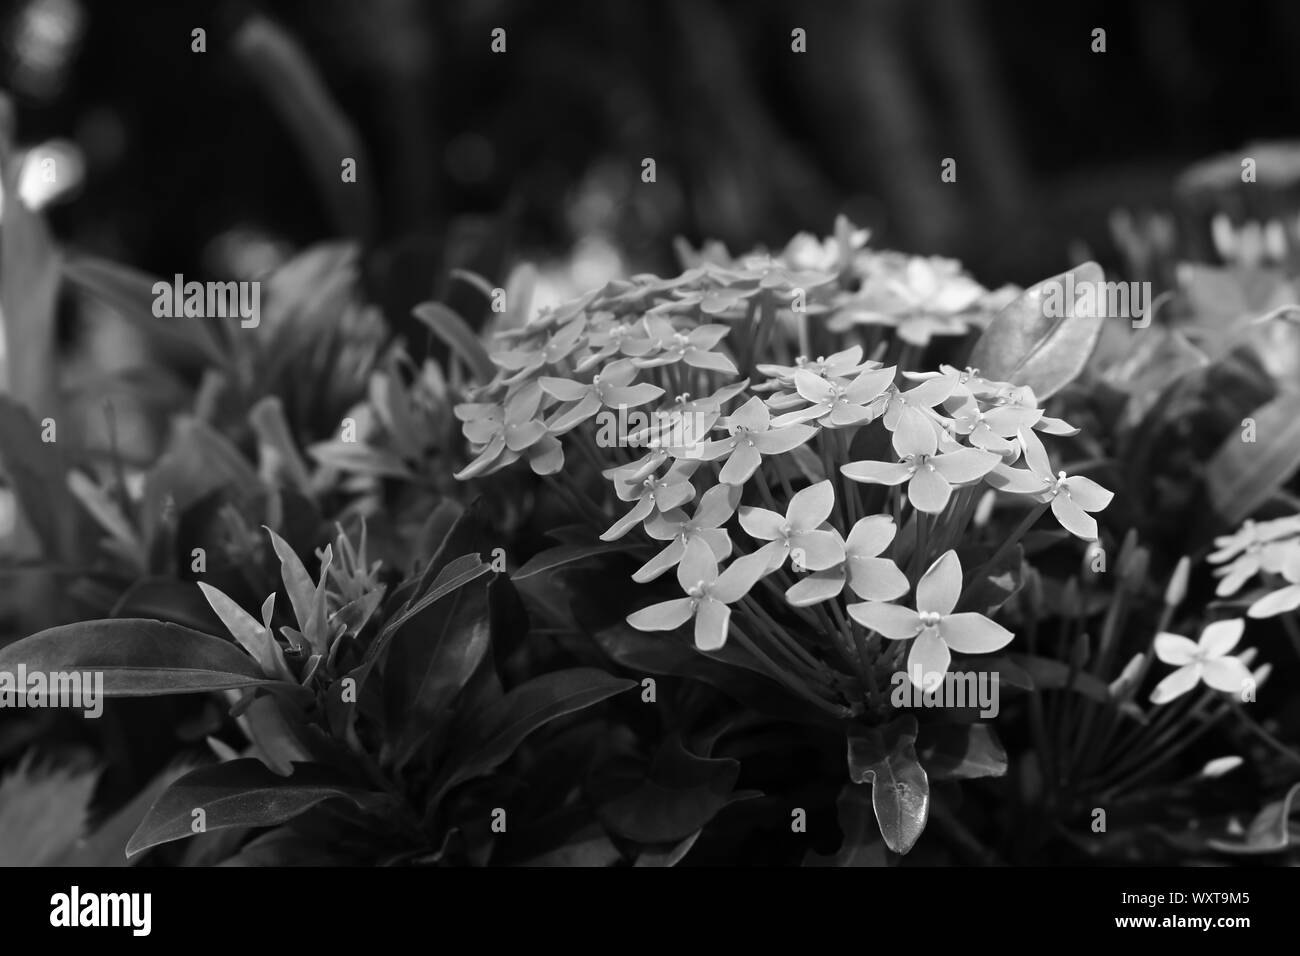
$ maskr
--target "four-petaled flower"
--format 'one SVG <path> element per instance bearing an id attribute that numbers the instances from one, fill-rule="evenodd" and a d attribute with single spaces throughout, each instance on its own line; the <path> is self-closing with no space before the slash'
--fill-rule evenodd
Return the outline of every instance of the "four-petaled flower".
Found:
<path id="1" fill-rule="evenodd" d="M 673 463 L 663 477 L 650 476 L 639 480 L 616 479 L 615 488 L 617 496 L 624 501 L 637 501 L 632 509 L 600 536 L 602 541 L 612 541 L 623 537 L 636 525 L 656 511 L 667 512 L 684 504 L 694 498 L 696 491 L 689 479 L 699 465 L 699 461 L 679 460 Z"/>
<path id="2" fill-rule="evenodd" d="M 670 543 L 634 573 L 633 580 L 643 583 L 656 579 L 680 561 L 688 544 L 693 540 L 700 539 L 706 541 L 718 561 L 726 560 L 732 552 L 732 543 L 728 532 L 722 527 L 734 514 L 740 498 L 740 489 L 729 485 L 719 484 L 707 490 L 700 498 L 693 515 L 688 518 L 682 509 L 677 508 L 661 514 L 656 512 L 645 522 L 645 532 L 653 539 Z"/>
<path id="3" fill-rule="evenodd" d="M 1281 588 L 1271 592 L 1254 602 L 1247 611 L 1247 616 L 1256 619 L 1272 617 L 1295 610 L 1300 604 L 1300 551 L 1294 551 L 1288 556 L 1280 570 L 1283 577 L 1289 583 Z"/>
<path id="4" fill-rule="evenodd" d="M 777 427 L 814 420 L 825 427 L 842 427 L 862 423 L 874 414 L 868 406 L 886 391 L 894 379 L 896 367 L 864 370 L 846 385 L 831 381 L 804 369 L 797 370 L 793 376 L 798 395 L 812 404 L 805 408 L 787 413 L 772 421 Z"/>
<path id="5" fill-rule="evenodd" d="M 563 465 L 563 451 L 558 439 L 548 433 L 545 423 L 534 418 L 542 399 L 541 389 L 536 382 L 530 382 L 514 394 L 504 406 L 480 403 L 459 404 L 454 410 L 457 417 L 464 422 L 463 433 L 476 446 L 483 446 L 473 461 L 453 476 L 459 481 L 481 474 L 491 466 L 504 467 L 526 454 L 534 472 L 540 475 L 552 474 Z"/>
<path id="6" fill-rule="evenodd" d="M 673 630 L 695 618 L 694 638 L 695 644 L 701 650 L 716 650 L 725 645 L 730 619 L 730 605 L 740 600 L 765 573 L 764 562 L 754 554 L 739 558 L 719 574 L 718 563 L 711 548 L 703 539 L 695 538 L 688 543 L 677 569 L 678 582 L 689 597 L 659 603 L 629 615 L 627 621 L 631 626 L 644 631 Z"/>
<path id="7" fill-rule="evenodd" d="M 610 364 L 604 371 L 593 376 L 590 383 L 582 383 L 559 377 L 541 377 L 538 381 L 542 391 L 562 402 L 576 403 L 556 415 L 547 423 L 547 430 L 554 435 L 563 434 L 595 415 L 602 407 L 617 408 L 631 408 L 646 404 L 662 395 L 664 389 L 650 383 L 630 384 L 638 371 L 629 360 L 621 360 Z"/>
<path id="8" fill-rule="evenodd" d="M 897 528 L 889 515 L 875 515 L 859 519 L 844 542 L 845 561 L 831 568 L 815 572 L 790 587 L 786 592 L 786 599 L 791 605 L 799 607 L 813 605 L 840 595 L 846 581 L 855 595 L 864 600 L 889 601 L 904 595 L 910 588 L 907 578 L 891 559 L 878 557 L 892 542 Z"/>
<path id="9" fill-rule="evenodd" d="M 581 316 L 566 324 L 549 336 L 545 344 L 538 348 L 524 348 L 495 352 L 490 356 L 492 361 L 506 371 L 513 373 L 502 380 L 508 385 L 521 380 L 548 365 L 554 365 L 569 356 L 579 345 L 586 325 L 586 318 Z"/>
<path id="10" fill-rule="evenodd" d="M 1155 653 L 1159 660 L 1179 668 L 1161 680 L 1149 697 L 1155 705 L 1167 703 L 1193 689 L 1201 679 L 1214 690 L 1230 693 L 1240 693 L 1252 676 L 1242 659 L 1228 655 L 1241 639 L 1245 623 L 1242 618 L 1212 622 L 1204 628 L 1197 642 L 1184 636 L 1162 631 L 1155 639 Z"/>
<path id="11" fill-rule="evenodd" d="M 684 361 L 688 366 L 736 375 L 738 371 L 729 358 L 722 353 L 711 351 L 731 330 L 725 325 L 708 325 L 698 326 L 687 332 L 679 331 L 667 319 L 656 316 L 647 316 L 643 321 L 654 349 L 648 357 L 639 357 L 632 359 L 639 367 L 654 367 Z"/>
<path id="12" fill-rule="evenodd" d="M 1000 405 L 984 410 L 974 396 L 969 396 L 948 414 L 953 418 L 951 427 L 954 434 L 965 436 L 970 445 L 1004 456 L 1014 454 L 1017 446 L 1010 439 L 1015 438 L 1020 430 L 1031 428 L 1042 415 L 1041 409 L 1008 404 Z"/>
<path id="13" fill-rule="evenodd" d="M 910 680 L 916 674 L 922 678 L 922 686 L 930 686 L 935 676 L 947 672 L 953 650 L 963 653 L 988 653 L 1001 649 L 1014 638 L 1012 633 L 978 612 L 952 613 L 962 591 L 962 569 L 955 551 L 949 550 L 939 557 L 922 576 L 916 587 L 916 610 L 889 603 L 870 601 L 848 605 L 847 610 L 857 622 L 891 640 L 915 640 L 908 655 L 907 673 Z"/>
<path id="14" fill-rule="evenodd" d="M 948 504 L 953 486 L 976 481 L 993 469 L 1001 461 L 997 455 L 979 449 L 962 447 L 954 443 L 951 449 L 938 454 L 939 436 L 932 424 L 921 411 L 907 407 L 902 413 L 892 436 L 893 447 L 901 460 L 895 463 L 868 460 L 848 463 L 840 468 L 846 477 L 858 482 L 895 485 L 908 481 L 908 499 L 917 510 L 931 514 L 940 514 Z"/>
<path id="15" fill-rule="evenodd" d="M 1051 463 L 1041 441 L 1031 429 L 1020 429 L 1018 436 L 1024 458 L 1029 467 L 1029 473 L 1016 469 L 999 470 L 988 482 L 995 487 L 1007 490 L 1024 492 L 1035 483 L 1041 484 L 1041 490 L 1027 492 L 1035 495 L 1041 501 L 1050 502 L 1051 511 L 1064 529 L 1085 541 L 1097 541 L 1097 523 L 1088 513 L 1104 510 L 1115 496 L 1091 479 L 1080 476 L 1068 476 L 1063 470 L 1053 476 Z"/>
<path id="16" fill-rule="evenodd" d="M 805 570 L 814 571 L 824 570 L 844 561 L 845 555 L 842 539 L 835 530 L 820 530 L 834 508 L 834 492 L 830 481 L 825 480 L 793 494 L 784 516 L 765 508 L 745 507 L 740 509 L 740 524 L 751 537 L 769 542 L 753 553 L 765 559 L 769 572 L 782 566 L 788 556 Z"/>
<path id="17" fill-rule="evenodd" d="M 1216 550 L 1207 556 L 1207 561 L 1214 564 L 1229 562 L 1214 573 L 1221 578 L 1215 593 L 1221 597 L 1232 596 L 1251 578 L 1260 572 L 1281 573 L 1291 556 L 1300 551 L 1300 519 L 1300 514 L 1268 521 L 1256 522 L 1248 519 L 1233 535 L 1215 537 Z"/>
<path id="18" fill-rule="evenodd" d="M 788 452 L 805 443 L 816 431 L 813 426 L 802 424 L 793 424 L 782 427 L 772 427 L 770 413 L 761 397 L 755 396 L 721 422 L 730 432 L 730 438 L 708 441 L 702 453 L 703 460 L 714 461 L 725 457 L 726 461 L 719 474 L 719 480 L 728 485 L 742 485 L 749 480 L 761 463 L 763 455 L 776 455 Z"/>

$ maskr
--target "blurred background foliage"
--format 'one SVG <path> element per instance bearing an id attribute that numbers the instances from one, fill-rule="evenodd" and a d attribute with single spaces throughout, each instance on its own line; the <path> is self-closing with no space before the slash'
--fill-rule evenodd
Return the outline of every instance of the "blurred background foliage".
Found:
<path id="1" fill-rule="evenodd" d="M 1164 0 L 1063 5 L 985 0 L 831 0 L 800 7 L 781 0 L 668 0 L 649 4 L 304 0 L 268 4 L 139 2 L 109 8 L 74 0 L 26 0 L 5 5 L 2 85 L 13 94 L 22 141 L 68 140 L 84 161 L 84 182 L 50 209 L 55 234 L 79 247 L 157 273 L 231 273 L 264 267 L 287 247 L 355 231 L 379 250 L 366 273 L 399 323 L 451 262 L 474 260 L 499 244 L 539 259 L 572 253 L 584 279 L 624 264 L 636 271 L 670 268 L 673 236 L 778 246 L 799 229 L 825 229 L 838 211 L 873 229 L 876 241 L 895 248 L 957 256 L 989 286 L 1054 273 L 1069 264 L 1071 243 L 1083 242 L 1105 264 L 1119 255 L 1110 218 L 1115 208 L 1197 213 L 1196 203 L 1176 195 L 1177 173 L 1202 156 L 1294 133 L 1300 69 L 1287 47 L 1300 30 L 1300 9 L 1285 0 L 1248 0 L 1232 5 Z M 308 172 L 310 163 L 239 31 L 258 12 L 272 19 L 299 45 L 364 147 L 356 190 L 374 193 L 375 209 L 344 222 Z M 942 158 L 958 159 L 958 182 L 939 183 Z M 658 183 L 640 183 L 641 158 L 657 159 Z M 489 35 L 496 26 L 507 30 L 507 53 L 491 53 Z M 790 52 L 794 27 L 808 31 L 808 54 Z M 191 52 L 190 30 L 207 30 L 207 53 Z M 1090 51 L 1095 27 L 1107 30 L 1105 54 Z"/>

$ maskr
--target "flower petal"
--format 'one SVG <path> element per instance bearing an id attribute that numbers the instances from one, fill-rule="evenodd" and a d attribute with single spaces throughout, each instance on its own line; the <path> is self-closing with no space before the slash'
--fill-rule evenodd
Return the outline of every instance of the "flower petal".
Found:
<path id="1" fill-rule="evenodd" d="M 803 369 L 799 369 L 794 374 L 795 387 L 799 394 L 808 401 L 818 404 L 829 404 L 836 395 L 833 386 L 821 377 Z"/>
<path id="2" fill-rule="evenodd" d="M 696 615 L 694 639 L 697 648 L 704 651 L 718 650 L 724 646 L 726 642 L 731 611 L 728 605 L 717 600 L 707 599 L 701 601 Z"/>
<path id="3" fill-rule="evenodd" d="M 741 526 L 749 535 L 757 540 L 769 541 L 777 538 L 786 522 L 785 517 L 767 509 L 754 506 L 746 506 L 739 509 L 739 518 Z"/>
<path id="4" fill-rule="evenodd" d="M 1014 637 L 1013 633 L 980 613 L 971 612 L 946 615 L 942 618 L 939 626 L 942 637 L 951 649 L 963 653 L 991 653 L 1007 645 Z"/>
<path id="5" fill-rule="evenodd" d="M 699 585 L 712 585 L 719 575 L 717 562 L 712 550 L 704 540 L 691 538 L 686 544 L 678 567 L 677 578 L 682 590 L 687 591 Z"/>
<path id="6" fill-rule="evenodd" d="M 1244 631 L 1245 621 L 1239 617 L 1231 619 L 1216 621 L 1207 625 L 1202 631 L 1197 644 L 1207 658 L 1217 658 L 1225 656 L 1237 645 Z"/>
<path id="7" fill-rule="evenodd" d="M 1063 528 L 1082 540 L 1089 541 L 1097 541 L 1097 522 L 1085 512 L 1066 494 L 1056 494 L 1051 501 L 1051 510 Z"/>
<path id="8" fill-rule="evenodd" d="M 690 619 L 695 612 L 694 606 L 695 602 L 690 598 L 681 598 L 653 605 L 628 616 L 627 621 L 634 628 L 644 631 L 659 631 L 672 630 L 680 626 Z"/>
<path id="9" fill-rule="evenodd" d="M 1000 462 L 999 455 L 973 448 L 967 448 L 961 450 L 936 456 L 928 461 L 949 483 L 958 484 L 975 481 L 987 474 Z"/>
<path id="10" fill-rule="evenodd" d="M 1085 511 L 1094 512 L 1102 510 L 1109 505 L 1114 496 L 1113 492 L 1107 490 L 1091 479 L 1081 476 L 1071 476 L 1066 479 L 1065 484 L 1071 499 Z"/>
<path id="11" fill-rule="evenodd" d="M 908 499 L 917 510 L 930 514 L 938 514 L 942 512 L 950 500 L 952 488 L 948 481 L 933 468 L 922 466 L 917 468 L 908 486 Z"/>
<path id="12" fill-rule="evenodd" d="M 865 483 L 889 485 L 897 485 L 909 480 L 913 471 L 908 463 L 891 463 L 868 460 L 847 463 L 841 467 L 841 473 L 852 480 Z"/>
<path id="13" fill-rule="evenodd" d="M 737 445 L 735 449 L 719 473 L 719 480 L 727 485 L 738 486 L 742 485 L 749 480 L 760 465 L 762 460 L 759 450 L 753 445 L 742 443 Z"/>
<path id="14" fill-rule="evenodd" d="M 922 412 L 914 408 L 904 407 L 900 414 L 892 435 L 892 445 L 901 458 L 934 455 L 938 445 L 938 439 L 933 425 L 928 417 Z"/>
<path id="15" fill-rule="evenodd" d="M 916 636 L 922 628 L 919 615 L 912 609 L 893 604 L 873 601 L 848 604 L 846 609 L 850 616 L 861 625 L 877 632 L 887 639 L 894 640 L 906 640 Z"/>
<path id="16" fill-rule="evenodd" d="M 1244 663 L 1238 657 L 1225 657 L 1205 662 L 1202 669 L 1202 678 L 1206 684 L 1216 690 L 1240 696 L 1247 685 L 1248 681 L 1253 682 L 1254 678 Z"/>
<path id="17" fill-rule="evenodd" d="M 828 480 L 824 480 L 799 491 L 792 497 L 787 508 L 787 517 L 792 529 L 796 531 L 807 531 L 817 528 L 826 521 L 834 507 L 835 497 L 832 483 Z"/>
<path id="18" fill-rule="evenodd" d="M 1164 678 L 1152 692 L 1150 699 L 1152 703 L 1158 705 L 1167 703 L 1183 695 L 1195 687 L 1200 677 L 1200 667 L 1190 664 L 1179 668 Z"/>
<path id="19" fill-rule="evenodd" d="M 851 589 L 857 596 L 865 600 L 889 601 L 906 594 L 910 587 L 908 579 L 892 560 L 886 558 L 866 557 L 851 554 L 847 556 L 848 582 Z"/>
<path id="20" fill-rule="evenodd" d="M 1198 645 L 1187 637 L 1167 632 L 1160 632 L 1154 640 L 1154 647 L 1156 655 L 1162 662 L 1172 665 L 1181 666 L 1191 663 L 1200 651 Z"/>
<path id="21" fill-rule="evenodd" d="M 760 551 L 736 559 L 720 574 L 715 582 L 710 586 L 709 593 L 716 600 L 728 604 L 737 602 L 749 592 L 752 588 L 767 572 L 769 561 L 761 548 Z"/>
<path id="22" fill-rule="evenodd" d="M 1292 611 L 1300 606 L 1300 585 L 1292 584 L 1272 592 L 1254 602 L 1247 611 L 1247 616 L 1256 619 L 1267 618 Z"/>
<path id="23" fill-rule="evenodd" d="M 786 601 L 794 607 L 807 607 L 837 597 L 842 591 L 845 582 L 844 567 L 838 567 L 825 570 L 807 576 L 790 587 L 785 593 Z"/>
<path id="24" fill-rule="evenodd" d="M 684 552 L 685 544 L 679 539 L 675 539 L 634 573 L 632 577 L 638 583 L 646 583 L 654 580 L 678 564 Z"/>
<path id="25" fill-rule="evenodd" d="M 917 607 L 919 611 L 926 611 L 948 616 L 954 608 L 962 590 L 963 576 L 960 561 L 955 551 L 950 549 L 933 562 L 917 583 Z"/>
<path id="26" fill-rule="evenodd" d="M 761 397 L 754 396 L 727 417 L 725 424 L 733 430 L 737 427 L 742 427 L 749 431 L 763 431 L 767 429 L 770 421 L 770 414 L 766 405 Z"/>
<path id="27" fill-rule="evenodd" d="M 739 489 L 724 485 L 715 485 L 707 490 L 700 498 L 693 516 L 689 522 L 693 528 L 717 528 L 724 524 L 735 513 L 740 497 Z"/>
<path id="28" fill-rule="evenodd" d="M 1051 478 L 1053 474 L 1050 459 L 1042 442 L 1033 430 L 1028 428 L 1018 430 L 1017 435 L 1026 463 L 1032 471 L 1044 478 Z"/>
<path id="29" fill-rule="evenodd" d="M 806 443 L 816 432 L 815 427 L 804 424 L 795 424 L 756 433 L 750 436 L 758 450 L 764 455 L 776 455 L 788 452 Z"/>
<path id="30" fill-rule="evenodd" d="M 805 570 L 814 572 L 824 570 L 844 562 L 845 554 L 842 541 L 837 532 L 830 530 L 816 530 L 797 533 L 790 538 L 792 560 Z"/>
<path id="31" fill-rule="evenodd" d="M 862 558 L 873 558 L 881 554 L 894 539 L 897 529 L 891 516 L 882 514 L 865 517 L 856 522 L 845 541 L 845 554 Z"/>
<path id="32" fill-rule="evenodd" d="M 951 655 L 947 645 L 934 628 L 925 628 L 912 644 L 907 661 L 907 671 L 910 680 L 916 675 L 921 675 L 923 689 L 934 687 L 947 671 L 951 661 Z"/>

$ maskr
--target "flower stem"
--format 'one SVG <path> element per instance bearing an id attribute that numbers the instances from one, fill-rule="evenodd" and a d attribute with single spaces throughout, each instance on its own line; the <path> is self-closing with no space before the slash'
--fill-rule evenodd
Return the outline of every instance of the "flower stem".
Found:
<path id="1" fill-rule="evenodd" d="M 1267 731 L 1252 717 L 1247 713 L 1245 708 L 1239 700 L 1232 698 L 1232 707 L 1247 728 L 1278 752 L 1296 763 L 1300 763 L 1300 753 L 1288 747 Z"/>

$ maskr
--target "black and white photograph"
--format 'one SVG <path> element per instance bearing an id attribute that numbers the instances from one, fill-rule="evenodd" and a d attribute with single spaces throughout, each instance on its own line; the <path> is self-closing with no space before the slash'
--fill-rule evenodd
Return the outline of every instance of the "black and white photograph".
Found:
<path id="1" fill-rule="evenodd" d="M 971 892 L 969 913 L 1064 913 L 1054 932 L 1173 940 L 1190 931 L 1229 947 L 1283 924 L 1260 893 L 1300 859 L 1300 4 L 1285 0 L 1034 3 L 1027 0 L 210 0 L 12 0 L 0 6 L 0 867 L 21 868 L 32 906 L 8 907 L 6 928 L 104 930 L 96 939 L 172 938 L 170 893 L 190 885 L 292 938 L 291 898 L 335 899 L 328 870 L 367 868 L 383 886 L 439 898 L 471 869 L 728 869 L 724 878 L 665 875 L 652 900 L 633 874 L 600 882 L 630 921 L 724 905 L 760 921 L 744 870 L 875 868 L 875 875 L 779 875 L 780 884 L 901 909 L 869 941 L 903 940 Z M 535 894 L 543 881 L 493 874 L 475 892 Z M 1064 881 L 1091 895 L 1074 910 L 1062 903 Z"/>

